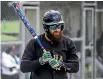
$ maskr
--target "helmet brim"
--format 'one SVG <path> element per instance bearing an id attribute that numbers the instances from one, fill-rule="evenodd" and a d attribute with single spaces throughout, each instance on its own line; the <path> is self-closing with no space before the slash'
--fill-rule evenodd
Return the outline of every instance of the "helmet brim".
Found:
<path id="1" fill-rule="evenodd" d="M 44 23 L 43 24 L 47 25 L 51 25 L 60 24 L 64 24 L 64 21 L 59 21 L 61 22 L 56 22 Z"/>

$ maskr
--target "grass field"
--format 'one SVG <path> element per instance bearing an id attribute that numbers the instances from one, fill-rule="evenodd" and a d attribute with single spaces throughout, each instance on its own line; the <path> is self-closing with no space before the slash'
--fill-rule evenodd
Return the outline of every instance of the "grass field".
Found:
<path id="1" fill-rule="evenodd" d="M 17 37 L 12 35 L 8 35 L 8 34 L 15 33 L 19 34 L 20 32 L 20 22 L 18 21 L 7 21 L 5 22 L 1 22 L 1 33 L 4 33 L 2 34 L 1 35 L 1 40 L 5 40 L 3 41 L 10 40 L 17 40 L 19 38 Z"/>

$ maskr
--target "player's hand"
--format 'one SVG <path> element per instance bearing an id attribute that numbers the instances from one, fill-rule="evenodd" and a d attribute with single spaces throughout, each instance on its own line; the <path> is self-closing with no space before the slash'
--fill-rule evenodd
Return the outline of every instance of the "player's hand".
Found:
<path id="1" fill-rule="evenodd" d="M 60 64 L 54 69 L 57 70 L 61 70 L 61 68 L 63 65 L 63 61 L 62 60 L 58 60 L 58 64 Z"/>
<path id="2" fill-rule="evenodd" d="M 58 67 L 59 65 L 58 60 L 54 59 L 56 58 L 51 58 L 53 59 L 49 60 L 49 65 L 54 69 Z"/>
<path id="3" fill-rule="evenodd" d="M 50 61 L 49 62 L 49 63 L 53 69 L 58 70 L 60 70 L 63 64 L 63 61 L 62 56 L 58 57 L 58 55 L 55 55 L 53 59 Z"/>
<path id="4" fill-rule="evenodd" d="M 43 65 L 49 62 L 49 60 L 53 59 L 52 58 L 51 54 L 48 50 L 47 52 L 43 53 L 42 57 L 39 58 L 39 61 L 41 65 Z"/>

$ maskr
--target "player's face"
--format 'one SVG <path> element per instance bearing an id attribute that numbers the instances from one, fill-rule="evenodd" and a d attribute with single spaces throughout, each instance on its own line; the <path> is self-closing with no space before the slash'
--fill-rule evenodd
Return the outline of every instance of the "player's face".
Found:
<path id="1" fill-rule="evenodd" d="M 59 39 L 61 36 L 61 25 L 52 25 L 49 27 L 51 35 L 56 39 Z"/>

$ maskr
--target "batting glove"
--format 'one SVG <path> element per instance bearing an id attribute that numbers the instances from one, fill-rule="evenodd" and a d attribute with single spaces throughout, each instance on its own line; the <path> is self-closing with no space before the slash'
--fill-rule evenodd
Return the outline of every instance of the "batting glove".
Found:
<path id="1" fill-rule="evenodd" d="M 59 65 L 58 61 L 54 58 L 53 57 L 50 61 L 49 59 L 49 65 L 54 69 L 59 66 Z"/>
<path id="2" fill-rule="evenodd" d="M 49 63 L 53 69 L 55 69 L 55 70 L 60 70 L 62 65 L 63 66 L 63 59 L 62 59 L 62 56 L 60 56 L 60 58 L 58 57 L 58 55 L 55 55 L 54 58 L 51 59 L 51 60 L 49 61 Z M 58 58 L 59 58 L 59 59 Z"/>
<path id="3" fill-rule="evenodd" d="M 47 63 L 48 63 L 49 59 L 50 61 L 52 57 L 50 52 L 48 51 L 44 53 L 43 53 L 42 57 L 39 58 L 39 61 L 41 65 L 43 65 Z"/>

